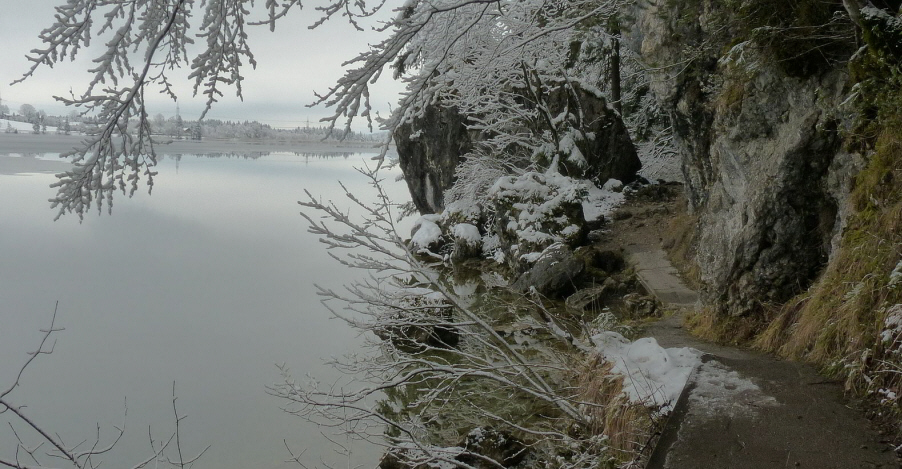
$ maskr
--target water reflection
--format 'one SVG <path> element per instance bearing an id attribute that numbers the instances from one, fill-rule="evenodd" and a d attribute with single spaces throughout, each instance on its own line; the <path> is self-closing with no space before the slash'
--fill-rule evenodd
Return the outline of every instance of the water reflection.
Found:
<path id="1" fill-rule="evenodd" d="M 308 152 L 304 151 L 299 152 L 295 151 L 291 152 L 279 151 L 280 152 L 260 151 L 253 151 L 251 152 L 212 152 L 193 154 L 187 154 L 192 157 L 219 158 L 235 158 L 255 160 L 264 157 L 273 155 L 302 157 L 305 162 L 318 159 L 325 159 L 342 158 L 346 160 L 361 153 L 340 151 L 312 151 Z M 159 156 L 160 159 L 169 158 L 178 161 L 186 154 L 178 153 L 167 153 Z"/>
<path id="2" fill-rule="evenodd" d="M 371 193 L 353 167 L 363 165 L 373 154 L 274 154 L 202 158 L 190 155 L 161 159 L 152 197 L 140 192 L 132 199 L 116 198 L 112 216 L 87 216 L 83 225 L 73 216 L 55 222 L 46 202 L 53 194 L 54 175 L 38 172 L 27 178 L 0 175 L 0 256 L 0 297 L 4 303 L 0 317 L 0 388 L 35 345 L 39 329 L 47 324 L 55 300 L 60 300 L 60 324 L 67 329 L 58 337 L 57 352 L 38 363 L 15 393 L 34 418 L 51 424 L 69 442 L 92 436 L 95 422 L 108 430 L 122 422 L 124 397 L 128 397 L 127 433 L 116 454 L 104 459 L 106 467 L 123 467 L 148 455 L 147 425 L 160 435 L 171 431 L 171 385 L 177 380 L 180 411 L 189 416 L 182 425 L 183 443 L 193 449 L 213 444 L 196 468 L 287 468 L 283 437 L 295 448 L 308 448 L 304 461 L 336 460 L 317 429 L 279 411 L 280 402 L 264 393 L 264 386 L 279 378 L 274 364 L 284 362 L 299 372 L 330 378 L 320 358 L 352 352 L 360 341 L 355 332 L 333 320 L 319 303 L 312 284 L 339 286 L 354 276 L 328 257 L 297 212 L 304 189 L 341 202 L 336 181 L 341 180 L 359 194 Z M 379 451 L 356 448 L 353 462 L 374 463 Z M 0 452 L 9 451 L 9 427 L 0 421 Z M 389 188 L 393 197 L 406 200 L 406 189 L 400 184 Z M 0 154 L 3 160 L 23 157 Z"/>
<path id="3" fill-rule="evenodd" d="M 72 167 L 68 162 L 57 159 L 41 158 L 44 155 L 33 153 L 23 153 L 19 154 L 14 154 L 0 155 L 0 175 L 12 175 L 34 173 L 59 173 L 67 170 Z"/>

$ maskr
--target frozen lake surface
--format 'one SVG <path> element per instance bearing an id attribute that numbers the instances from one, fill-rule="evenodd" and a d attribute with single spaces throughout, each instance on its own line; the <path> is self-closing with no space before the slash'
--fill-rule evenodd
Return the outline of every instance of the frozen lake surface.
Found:
<path id="1" fill-rule="evenodd" d="M 59 433 L 68 444 L 92 438 L 98 422 L 104 438 L 114 435 L 113 425 L 121 425 L 127 397 L 126 436 L 102 467 L 128 467 L 149 456 L 148 425 L 157 439 L 173 431 L 171 391 L 175 380 L 180 413 L 187 416 L 180 427 L 185 455 L 212 446 L 194 468 L 251 469 L 291 467 L 283 438 L 296 450 L 307 449 L 304 460 L 309 466 L 324 459 L 341 468 L 350 462 L 334 453 L 316 427 L 280 411 L 280 400 L 265 394 L 265 386 L 280 379 L 275 364 L 284 362 L 301 382 L 307 373 L 328 380 L 337 376 L 323 365 L 323 359 L 357 350 L 363 340 L 343 323 L 331 318 L 315 294 L 314 283 L 337 287 L 362 274 L 338 265 L 307 230 L 296 201 L 304 197 L 303 190 L 346 203 L 337 181 L 341 180 L 356 192 L 371 194 L 364 178 L 353 169 L 373 154 L 349 153 L 327 155 L 276 153 L 256 158 L 183 155 L 179 160 L 167 156 L 161 161 L 152 197 L 143 188 L 134 198 L 116 197 L 112 216 L 91 212 L 81 224 L 73 214 L 56 221 L 47 201 L 54 193 L 52 167 L 40 162 L 54 155 L 31 156 L 35 164 L 8 160 L 23 156 L 0 153 L 0 164 L 7 163 L 0 176 L 0 388 L 6 388 L 51 319 L 55 301 L 59 301 L 58 325 L 64 327 L 52 355 L 42 357 L 31 367 L 12 397 L 37 421 Z M 350 463 L 375 464 L 380 453 L 376 449 L 357 446 Z M 10 457 L 14 438 L 5 421 L 0 421 L 0 455 Z M 405 184 L 388 175 L 389 193 L 397 199 L 408 200 Z"/>

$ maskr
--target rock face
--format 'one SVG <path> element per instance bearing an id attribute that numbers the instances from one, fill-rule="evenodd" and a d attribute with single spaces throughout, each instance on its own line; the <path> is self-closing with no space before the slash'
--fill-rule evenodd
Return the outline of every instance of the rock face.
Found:
<path id="1" fill-rule="evenodd" d="M 428 106 L 423 117 L 398 128 L 394 135 L 400 164 L 414 203 L 420 214 L 439 213 L 444 205 L 444 192 L 454 183 L 454 172 L 463 155 L 470 151 L 472 144 L 471 136 L 464 124 L 465 120 L 455 108 Z"/>
<path id="2" fill-rule="evenodd" d="M 421 214 L 440 213 L 444 206 L 444 193 L 455 182 L 455 169 L 465 155 L 482 136 L 478 131 L 467 131 L 465 118 L 454 107 L 428 106 L 422 117 L 399 127 L 394 134 L 400 164 L 414 203 Z M 601 184 L 612 178 L 628 183 L 636 179 L 641 163 L 622 119 L 608 104 L 604 98 L 582 88 L 574 82 L 567 86 L 560 86 L 548 95 L 548 106 L 554 115 L 568 109 L 580 109 L 582 113 L 582 129 L 593 138 L 577 141 L 576 145 L 586 160 L 586 166 L 562 164 L 561 171 L 565 175 L 581 179 L 590 179 Z M 538 133 L 542 129 L 532 129 Z"/>
<path id="3" fill-rule="evenodd" d="M 651 75 L 651 88 L 664 109 L 668 109 L 675 131 L 676 144 L 681 153 L 690 209 L 700 216 L 697 260 L 704 285 L 702 300 L 724 314 L 743 315 L 758 311 L 763 303 L 784 301 L 808 286 L 829 259 L 831 243 L 844 221 L 846 201 L 852 178 L 860 164 L 860 157 L 841 151 L 839 132 L 844 117 L 840 109 L 847 77 L 842 69 L 816 71 L 806 76 L 788 75 L 786 63 L 779 63 L 749 43 L 739 44 L 726 53 L 712 30 L 718 26 L 711 18 L 728 14 L 705 2 L 694 12 L 660 11 L 683 8 L 660 0 L 639 9 L 632 44 L 648 63 L 655 65 L 680 63 L 690 47 L 708 43 L 710 47 L 699 47 L 690 67 L 663 68 Z"/>
<path id="4" fill-rule="evenodd" d="M 598 184 L 603 184 L 611 178 L 627 183 L 634 181 L 642 165 L 626 127 L 621 118 L 608 104 L 605 98 L 584 89 L 576 83 L 569 83 L 569 89 L 562 87 L 555 88 L 548 96 L 548 106 L 554 116 L 566 109 L 580 109 L 582 113 L 582 129 L 595 137 L 575 143 L 585 158 L 587 163 L 585 167 L 563 164 L 561 169 L 563 174 L 576 178 L 593 180 Z"/>

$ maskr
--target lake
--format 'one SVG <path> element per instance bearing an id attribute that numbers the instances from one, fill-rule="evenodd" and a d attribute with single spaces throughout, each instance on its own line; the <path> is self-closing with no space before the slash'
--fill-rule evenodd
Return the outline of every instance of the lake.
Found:
<path id="1" fill-rule="evenodd" d="M 257 157 L 166 156 L 161 160 L 151 197 L 143 187 L 132 199 L 117 194 L 112 215 L 89 213 L 82 224 L 73 214 L 56 221 L 47 201 L 54 193 L 53 154 L 25 157 L 0 153 L 8 164 L 0 167 L 0 386 L 5 389 L 38 341 L 59 300 L 58 325 L 66 328 L 56 336 L 55 352 L 34 362 L 11 397 L 38 422 L 58 433 L 69 444 L 92 438 L 98 423 L 105 441 L 123 421 L 127 398 L 126 435 L 111 454 L 102 458 L 106 468 L 128 467 L 151 455 L 147 426 L 157 440 L 167 436 L 174 428 L 171 397 L 175 380 L 179 413 L 188 417 L 181 423 L 182 449 L 186 456 L 212 445 L 194 468 L 240 469 L 292 467 L 283 439 L 296 451 L 307 450 L 301 461 L 313 466 L 322 459 L 338 467 L 377 463 L 379 449 L 356 445 L 350 460 L 337 454 L 315 426 L 280 411 L 280 401 L 266 394 L 265 386 L 280 380 L 275 364 L 284 362 L 300 381 L 308 374 L 328 380 L 338 377 L 322 360 L 358 350 L 364 340 L 344 323 L 331 318 L 315 294 L 314 283 L 337 287 L 362 274 L 338 265 L 309 232 L 296 202 L 304 197 L 303 189 L 346 205 L 338 180 L 365 197 L 372 194 L 364 177 L 353 170 L 373 154 L 345 152 L 312 154 L 274 153 Z M 5 421 L 0 421 L 0 456 L 11 457 L 15 439 Z M 390 171 L 388 193 L 401 202 L 409 199 L 404 182 L 394 182 L 398 169 Z"/>

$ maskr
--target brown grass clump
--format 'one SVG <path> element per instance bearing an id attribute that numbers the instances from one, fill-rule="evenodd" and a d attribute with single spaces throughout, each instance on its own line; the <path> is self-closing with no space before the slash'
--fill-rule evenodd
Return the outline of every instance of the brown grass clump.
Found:
<path id="1" fill-rule="evenodd" d="M 576 387 L 578 394 L 577 399 L 588 404 L 584 410 L 592 422 L 589 431 L 594 435 L 605 435 L 613 456 L 622 463 L 637 459 L 646 448 L 655 429 L 656 423 L 651 410 L 644 405 L 631 402 L 623 393 L 623 377 L 611 373 L 612 365 L 604 360 L 601 356 L 595 355 L 587 360 L 582 366 L 577 377 Z"/>
<path id="2" fill-rule="evenodd" d="M 698 215 L 683 212 L 677 214 L 669 221 L 668 226 L 664 233 L 663 246 L 667 253 L 670 261 L 677 268 L 691 288 L 698 290 L 701 285 L 701 276 L 699 267 L 696 261 L 698 230 Z M 685 210 L 686 202 L 684 197 L 680 197 L 676 206 Z"/>
<path id="3" fill-rule="evenodd" d="M 738 317 L 719 314 L 711 308 L 703 308 L 686 314 L 684 321 L 687 328 L 693 335 L 719 344 L 742 345 L 748 344 L 762 329 L 763 322 L 758 316 L 752 317 L 748 316 Z"/>

